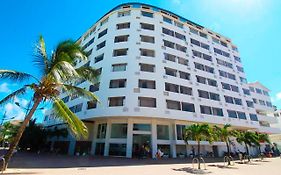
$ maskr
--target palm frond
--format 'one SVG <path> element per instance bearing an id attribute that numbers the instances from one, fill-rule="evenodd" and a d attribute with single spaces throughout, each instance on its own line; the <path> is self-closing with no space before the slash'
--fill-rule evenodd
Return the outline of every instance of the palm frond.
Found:
<path id="1" fill-rule="evenodd" d="M 66 122 L 72 133 L 76 138 L 81 138 L 79 137 L 87 138 L 88 136 L 88 130 L 84 123 L 71 111 L 61 99 L 56 98 L 56 99 L 53 100 L 53 109 L 56 116 Z"/>
<path id="2" fill-rule="evenodd" d="M 81 79 L 89 81 L 93 83 L 94 84 L 98 82 L 99 80 L 100 71 L 88 66 L 83 66 L 81 67 L 76 69 L 76 72 L 80 75 Z"/>
<path id="3" fill-rule="evenodd" d="M 37 78 L 30 74 L 22 72 L 20 72 L 12 70 L 0 70 L 0 79 L 6 79 L 16 82 L 21 82 L 26 80 L 30 80 L 28 79 L 33 78 L 39 82 L 39 80 Z"/>
<path id="4" fill-rule="evenodd" d="M 41 71 L 42 69 L 42 74 L 46 74 L 48 72 L 49 66 L 49 62 L 48 57 L 46 52 L 46 48 L 44 40 L 42 36 L 41 37 L 40 35 L 39 40 L 36 46 L 35 50 L 35 54 L 33 60 L 34 65 L 38 66 L 40 69 Z"/>
<path id="5" fill-rule="evenodd" d="M 64 84 L 63 83 L 62 88 L 63 88 L 68 91 L 69 94 L 75 94 L 79 96 L 80 97 L 85 98 L 89 100 L 93 100 L 99 102 L 99 100 L 97 96 L 91 92 L 82 88 L 70 85 Z"/>
<path id="6" fill-rule="evenodd" d="M 25 94 L 28 86 L 25 86 L 13 92 L 1 100 L 0 101 L 0 106 L 1 106 L 9 102 L 15 98 L 17 96 L 19 96 Z"/>
<path id="7" fill-rule="evenodd" d="M 79 74 L 78 74 L 73 66 L 73 65 L 66 61 L 60 61 L 62 62 L 58 62 L 55 66 L 54 65 L 51 69 L 47 76 L 48 76 L 56 82 L 61 83 L 70 82 L 72 81 L 80 78 Z"/>

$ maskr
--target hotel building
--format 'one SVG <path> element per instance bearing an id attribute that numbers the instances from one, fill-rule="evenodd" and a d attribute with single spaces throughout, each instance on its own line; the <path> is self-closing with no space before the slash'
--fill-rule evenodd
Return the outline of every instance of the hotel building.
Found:
<path id="1" fill-rule="evenodd" d="M 100 103 L 79 98 L 75 95 L 69 96 L 65 91 L 61 97 L 74 113 L 82 119 L 89 128 L 89 138 L 84 140 L 75 140 L 70 135 L 66 138 L 52 139 L 52 147 L 59 148 L 70 154 L 76 154 L 81 151 L 95 155 L 133 157 L 137 156 L 139 148 L 144 145 L 150 150 L 150 156 L 154 157 L 158 148 L 171 157 L 176 157 L 190 154 L 193 147 L 197 145 L 194 141 L 188 141 L 187 145 L 183 139 L 184 127 L 195 123 L 207 123 L 213 125 L 231 124 L 233 129 L 250 130 L 266 133 L 276 133 L 281 132 L 276 128 L 272 128 L 271 124 L 277 123 L 277 118 L 273 116 L 274 109 L 271 103 L 268 89 L 258 82 L 254 83 L 247 83 L 246 77 L 237 47 L 230 39 L 171 12 L 154 6 L 137 3 L 128 3 L 117 6 L 107 13 L 80 37 L 77 42 L 87 51 L 90 60 L 86 62 L 79 62 L 77 67 L 87 65 L 100 70 L 100 81 L 96 85 L 88 82 L 80 82 L 79 86 L 88 89 L 99 97 Z M 215 156 L 222 156 L 226 148 L 224 142 L 215 142 L 211 145 L 205 141 L 201 141 L 203 153 L 213 152 Z M 64 127 L 61 121 L 56 120 L 53 112 L 49 111 L 44 120 L 45 127 Z M 244 150 L 241 145 L 233 142 L 233 151 Z"/>

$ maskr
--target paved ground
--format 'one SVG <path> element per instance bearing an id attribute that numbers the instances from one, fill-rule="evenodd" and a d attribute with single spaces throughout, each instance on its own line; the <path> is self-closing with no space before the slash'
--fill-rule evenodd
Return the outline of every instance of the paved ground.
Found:
<path id="1" fill-rule="evenodd" d="M 48 155 L 24 154 L 20 154 L 15 156 L 9 165 L 10 168 L 3 174 L 11 174 L 30 175 L 34 174 L 67 175 L 88 175 L 92 174 L 101 175 L 167 175 L 165 174 L 174 175 L 199 174 L 222 175 L 262 175 L 266 174 L 275 175 L 280 175 L 281 169 L 280 170 L 281 158 L 268 158 L 262 162 L 258 161 L 254 161 L 248 164 L 240 164 L 236 163 L 235 166 L 228 167 L 224 167 L 220 159 L 207 159 L 207 170 L 197 171 L 199 170 L 193 170 L 189 159 L 177 159 L 155 160 L 148 159 L 144 160 L 119 158 L 87 157 L 62 156 Z"/>

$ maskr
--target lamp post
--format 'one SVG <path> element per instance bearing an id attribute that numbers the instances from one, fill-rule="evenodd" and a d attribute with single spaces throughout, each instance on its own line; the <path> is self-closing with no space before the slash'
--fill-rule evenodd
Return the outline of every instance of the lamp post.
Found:
<path id="1" fill-rule="evenodd" d="M 29 103 L 27 108 L 22 106 L 21 106 L 19 102 L 15 102 L 16 105 L 21 108 L 26 110 L 26 112 L 25 117 L 28 113 L 30 109 L 31 111 L 30 104 L 32 103 Z M 42 110 L 45 108 L 43 107 L 39 108 L 35 109 L 37 110 Z"/>

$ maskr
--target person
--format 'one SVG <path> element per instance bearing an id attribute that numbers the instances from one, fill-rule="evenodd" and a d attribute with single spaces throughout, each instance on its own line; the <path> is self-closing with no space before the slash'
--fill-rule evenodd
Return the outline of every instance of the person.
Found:
<path id="1" fill-rule="evenodd" d="M 161 151 L 161 149 L 159 147 L 156 153 L 156 158 L 159 159 L 165 154 Z"/>
<path id="2" fill-rule="evenodd" d="M 195 149 L 192 145 L 192 158 L 196 157 L 195 156 Z"/>

